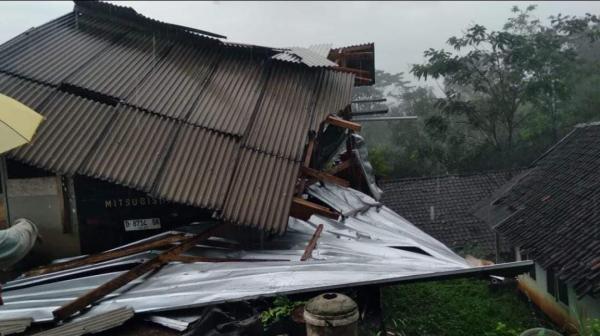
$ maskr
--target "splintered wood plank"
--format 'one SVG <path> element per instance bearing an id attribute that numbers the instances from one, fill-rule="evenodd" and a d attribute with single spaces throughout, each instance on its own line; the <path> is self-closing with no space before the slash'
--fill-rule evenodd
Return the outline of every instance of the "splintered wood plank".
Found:
<path id="1" fill-rule="evenodd" d="M 125 247 L 115 250 L 104 252 L 73 260 L 44 266 L 24 273 L 26 277 L 36 276 L 71 269 L 78 267 L 94 264 L 110 260 L 127 256 L 146 251 L 167 246 L 185 239 L 185 234 L 174 234 L 158 240 L 145 242 Z"/>
<path id="2" fill-rule="evenodd" d="M 294 197 L 292 203 L 290 211 L 290 215 L 299 219 L 306 220 L 310 218 L 313 214 L 317 214 L 326 217 L 334 219 L 338 219 L 339 215 L 333 211 L 328 208 L 315 203 L 311 202 L 299 197 Z"/>
<path id="3" fill-rule="evenodd" d="M 312 177 L 320 181 L 329 182 L 345 187 L 350 187 L 350 182 L 346 180 L 336 176 L 321 171 L 306 167 L 301 167 L 301 172 L 308 177 Z"/>
<path id="4" fill-rule="evenodd" d="M 333 116 L 329 115 L 325 121 L 330 124 L 333 125 L 344 128 L 350 129 L 358 133 L 361 129 L 361 125 L 357 123 L 346 120 L 338 117 Z"/>
<path id="5" fill-rule="evenodd" d="M 323 224 L 319 224 L 305 249 L 305 250 L 301 258 L 301 261 L 305 261 L 312 257 L 312 253 L 316 246 L 318 238 L 319 238 L 323 229 Z"/>
<path id="6" fill-rule="evenodd" d="M 182 253 L 188 250 L 196 245 L 200 242 L 209 238 L 220 229 L 223 224 L 219 224 L 208 229 L 203 232 L 184 240 L 178 245 L 171 248 L 150 260 L 136 266 L 124 273 L 68 303 L 53 311 L 54 317 L 59 320 L 64 320 L 75 313 L 84 309 L 89 305 L 145 274 L 161 267 L 165 264 L 176 259 Z"/>

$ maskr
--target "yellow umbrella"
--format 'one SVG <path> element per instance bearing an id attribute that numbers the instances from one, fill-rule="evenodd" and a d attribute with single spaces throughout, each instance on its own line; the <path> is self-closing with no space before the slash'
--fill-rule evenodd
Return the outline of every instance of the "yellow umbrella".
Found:
<path id="1" fill-rule="evenodd" d="M 0 154 L 8 151 L 14 148 L 30 142 L 35 134 L 37 128 L 43 119 L 43 116 L 39 114 L 30 108 L 14 99 L 0 93 Z"/>

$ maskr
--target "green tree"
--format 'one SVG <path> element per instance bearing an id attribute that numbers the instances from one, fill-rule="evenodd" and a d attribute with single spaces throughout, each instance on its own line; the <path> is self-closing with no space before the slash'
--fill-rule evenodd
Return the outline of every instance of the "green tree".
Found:
<path id="1" fill-rule="evenodd" d="M 533 111 L 528 105 L 534 105 L 549 115 L 553 129 L 557 129 L 557 103 L 568 100 L 570 92 L 567 78 L 573 71 L 577 55 L 571 42 L 575 37 L 591 30 L 589 26 L 598 23 L 597 16 L 573 17 L 559 15 L 551 18 L 551 26 L 544 26 L 530 15 L 536 6 L 530 6 L 523 10 L 513 7 L 515 16 L 509 19 L 501 31 L 489 31 L 485 26 L 474 24 L 460 37 L 450 37 L 447 42 L 454 51 L 430 49 L 424 52 L 427 63 L 412 66 L 411 73 L 420 78 L 444 78 L 446 96 L 437 102 L 444 114 L 431 117 L 430 125 L 438 130 L 448 129 L 444 124 L 452 116 L 461 117 L 478 136 L 499 151 L 505 150 L 512 151 L 519 129 Z"/>

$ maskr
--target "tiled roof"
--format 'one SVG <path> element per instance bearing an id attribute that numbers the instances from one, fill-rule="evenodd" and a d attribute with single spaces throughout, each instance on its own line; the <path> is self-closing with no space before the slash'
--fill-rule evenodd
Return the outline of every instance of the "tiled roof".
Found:
<path id="1" fill-rule="evenodd" d="M 309 135 L 327 116 L 338 112 L 350 103 L 354 75 L 323 68 L 274 60 L 272 56 L 280 51 L 264 47 L 240 46 L 215 39 L 215 34 L 145 18 L 129 8 L 98 2 L 77 2 L 73 12 L 24 33 L 0 46 L 0 92 L 23 102 L 46 117 L 34 142 L 9 153 L 11 158 L 61 174 L 82 174 L 144 191 L 157 198 L 215 210 L 217 217 L 239 224 L 279 232 L 285 230 L 300 162 Z"/>
<path id="2" fill-rule="evenodd" d="M 582 296 L 588 294 L 600 297 L 600 267 L 594 265 L 600 259 L 600 123 L 579 126 L 535 162 L 527 173 L 518 177 L 513 186 L 502 194 L 494 197 L 487 202 L 491 212 L 505 215 L 497 216 L 495 229 L 508 239 L 514 246 L 518 246 L 533 259 L 546 269 L 551 268 L 556 271 L 559 278 L 574 286 L 576 292 Z"/>
<path id="3" fill-rule="evenodd" d="M 500 171 L 498 172 L 486 172 L 468 175 L 452 175 L 432 177 L 395 179 L 381 182 L 380 186 L 383 191 L 382 202 L 393 210 L 424 231 L 453 249 L 474 249 L 483 254 L 477 257 L 492 256 L 495 251 L 495 236 L 490 226 L 470 213 L 470 209 L 479 201 L 488 197 L 493 191 L 511 178 L 515 171 Z"/>

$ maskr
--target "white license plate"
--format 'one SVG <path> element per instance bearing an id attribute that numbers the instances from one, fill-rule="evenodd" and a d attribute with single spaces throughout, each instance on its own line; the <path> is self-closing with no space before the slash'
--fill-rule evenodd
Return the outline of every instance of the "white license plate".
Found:
<path id="1" fill-rule="evenodd" d="M 125 231 L 131 231 L 146 230 L 157 229 L 161 228 L 160 219 L 158 218 L 147 218 L 145 219 L 138 219 L 124 220 L 124 225 Z"/>

